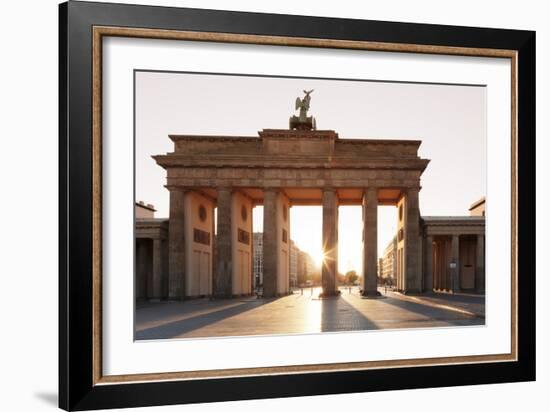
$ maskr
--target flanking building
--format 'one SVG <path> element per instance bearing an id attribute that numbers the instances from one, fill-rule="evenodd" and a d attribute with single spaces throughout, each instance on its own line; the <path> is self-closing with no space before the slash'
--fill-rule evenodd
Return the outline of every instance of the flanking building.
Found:
<path id="1" fill-rule="evenodd" d="M 167 276 L 168 266 L 168 232 L 169 224 L 168 219 L 159 219 L 154 216 L 156 211 L 153 205 L 140 201 L 135 204 L 135 290 L 137 301 L 149 300 L 153 301 L 163 299 L 167 296 L 168 290 L 168 280 Z"/>
<path id="2" fill-rule="evenodd" d="M 485 293 L 485 216 L 468 216 L 432 217 L 424 216 L 422 220 L 422 228 L 425 259 L 424 260 L 424 275 L 425 289 L 449 292 L 468 292 Z"/>
<path id="3" fill-rule="evenodd" d="M 470 216 L 422 216 L 420 220 L 421 245 L 420 250 L 422 269 L 423 292 L 440 292 L 455 293 L 462 292 L 485 293 L 485 198 L 481 198 L 469 207 Z M 401 272 L 403 265 L 403 256 L 397 247 L 400 234 L 391 240 L 386 247 L 383 254 L 381 275 L 382 279 L 391 279 L 400 291 L 407 292 Z"/>

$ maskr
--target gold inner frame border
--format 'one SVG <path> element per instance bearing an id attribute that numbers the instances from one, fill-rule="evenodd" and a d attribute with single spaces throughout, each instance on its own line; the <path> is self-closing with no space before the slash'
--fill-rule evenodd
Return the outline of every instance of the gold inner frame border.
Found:
<path id="1" fill-rule="evenodd" d="M 93 259 L 92 263 L 93 289 L 93 384 L 97 385 L 177 380 L 208 379 L 251 376 L 329 372 L 373 369 L 502 362 L 507 361 L 517 361 L 518 346 L 517 327 L 517 298 L 518 294 L 517 273 L 517 195 L 518 191 L 517 172 L 517 51 L 513 50 L 375 42 L 293 37 L 171 30 L 105 26 L 93 26 L 92 60 L 92 196 L 92 231 Z M 103 375 L 102 370 L 102 232 L 102 40 L 104 36 L 120 37 L 267 45 L 361 50 L 408 53 L 506 58 L 511 59 L 511 205 L 512 209 L 511 230 L 511 353 L 505 354 L 463 356 L 338 363 L 210 370 L 134 374 L 126 375 Z"/>

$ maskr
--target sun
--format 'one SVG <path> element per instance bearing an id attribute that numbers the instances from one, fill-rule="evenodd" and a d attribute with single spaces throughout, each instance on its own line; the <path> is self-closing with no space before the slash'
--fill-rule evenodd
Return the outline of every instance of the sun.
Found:
<path id="1" fill-rule="evenodd" d="M 322 248 L 319 248 L 312 252 L 311 255 L 315 263 L 318 267 L 321 267 L 325 259 L 325 254 Z"/>

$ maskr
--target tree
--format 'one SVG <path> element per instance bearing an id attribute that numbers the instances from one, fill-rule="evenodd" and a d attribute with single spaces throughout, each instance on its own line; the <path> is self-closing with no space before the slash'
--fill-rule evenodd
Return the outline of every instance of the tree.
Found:
<path id="1" fill-rule="evenodd" d="M 355 283 L 358 280 L 358 276 L 355 270 L 351 270 L 351 271 L 346 272 L 345 279 L 346 279 L 346 283 L 351 285 Z"/>

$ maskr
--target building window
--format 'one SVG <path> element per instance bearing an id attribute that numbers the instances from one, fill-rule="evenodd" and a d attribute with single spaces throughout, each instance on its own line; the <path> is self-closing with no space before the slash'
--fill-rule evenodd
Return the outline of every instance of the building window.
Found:
<path id="1" fill-rule="evenodd" d="M 208 245 L 210 245 L 210 233 L 196 228 L 194 228 L 193 234 L 194 242 L 201 244 Z"/>
<path id="2" fill-rule="evenodd" d="M 282 241 L 285 243 L 287 243 L 287 232 L 284 228 L 282 231 Z"/>
<path id="3" fill-rule="evenodd" d="M 243 221 L 246 222 L 248 215 L 248 214 L 246 206 L 242 205 L 241 210 L 241 216 Z"/>
<path id="4" fill-rule="evenodd" d="M 250 236 L 249 232 L 242 230 L 243 229 L 238 229 L 238 241 L 241 243 L 248 245 L 250 244 Z"/>
<path id="5" fill-rule="evenodd" d="M 402 221 L 403 219 L 403 206 L 402 203 L 399 207 L 399 212 L 398 210 L 399 217 L 399 221 Z"/>
<path id="6" fill-rule="evenodd" d="M 198 211 L 200 220 L 203 222 L 206 220 L 206 213 L 207 215 L 206 208 L 202 205 L 200 205 Z"/>
<path id="7" fill-rule="evenodd" d="M 404 237 L 404 232 L 402 227 L 400 230 L 399 228 L 398 235 L 398 241 L 402 241 Z"/>
<path id="8" fill-rule="evenodd" d="M 285 205 L 284 204 L 282 209 L 283 217 L 283 218 L 286 223 L 288 216 L 288 207 Z"/>

